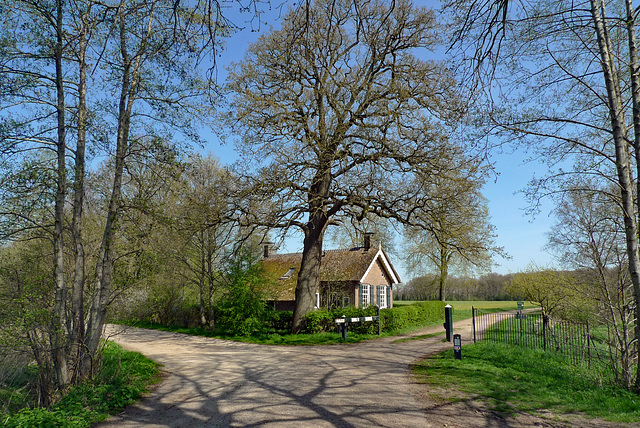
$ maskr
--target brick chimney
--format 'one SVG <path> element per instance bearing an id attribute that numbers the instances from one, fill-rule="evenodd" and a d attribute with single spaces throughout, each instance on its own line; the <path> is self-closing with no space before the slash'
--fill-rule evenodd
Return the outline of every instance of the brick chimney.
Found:
<path id="1" fill-rule="evenodd" d="M 364 234 L 364 242 L 363 249 L 364 251 L 368 251 L 371 247 L 371 241 L 373 234 L 374 233 L 366 232 Z"/>
<path id="2" fill-rule="evenodd" d="M 266 242 L 264 245 L 264 247 L 263 258 L 267 258 L 271 255 L 273 254 L 273 242 Z"/>

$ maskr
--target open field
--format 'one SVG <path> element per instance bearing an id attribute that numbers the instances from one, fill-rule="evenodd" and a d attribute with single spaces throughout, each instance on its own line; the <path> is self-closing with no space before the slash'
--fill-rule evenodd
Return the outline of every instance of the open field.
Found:
<path id="1" fill-rule="evenodd" d="M 453 307 L 454 311 L 471 311 L 472 307 L 485 311 L 498 311 L 517 310 L 517 301 L 446 301 Z M 393 303 L 394 306 L 410 305 L 419 302 L 415 301 L 401 301 L 395 300 Z M 525 308 L 537 307 L 538 305 L 528 301 L 525 301 Z"/>

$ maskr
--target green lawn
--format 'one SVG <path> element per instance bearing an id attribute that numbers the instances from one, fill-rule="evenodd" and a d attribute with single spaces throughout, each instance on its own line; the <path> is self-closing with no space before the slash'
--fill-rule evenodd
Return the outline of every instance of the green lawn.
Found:
<path id="1" fill-rule="evenodd" d="M 471 311 L 472 307 L 485 311 L 498 311 L 517 310 L 517 301 L 447 301 L 446 303 L 450 304 L 455 310 L 466 310 Z M 401 301 L 395 300 L 393 303 L 394 306 L 402 306 L 417 303 L 417 301 Z M 525 308 L 538 307 L 535 303 L 525 301 Z"/>
<path id="2" fill-rule="evenodd" d="M 517 310 L 517 301 L 451 301 L 446 303 L 451 305 L 453 309 L 453 313 L 454 321 L 457 321 L 470 318 L 472 317 L 472 307 L 478 309 L 486 313 L 500 312 L 504 311 Z M 393 301 L 394 306 L 410 305 L 416 303 L 416 301 Z M 538 307 L 538 305 L 527 301 L 524 306 L 525 309 L 534 307 Z"/>
<path id="3" fill-rule="evenodd" d="M 414 373 L 419 382 L 463 392 L 474 399 L 485 401 L 491 409 L 508 414 L 515 412 L 533 413 L 547 411 L 557 414 L 580 413 L 592 417 L 597 417 L 616 422 L 640 422 L 640 397 L 622 388 L 608 384 L 594 372 L 574 365 L 561 357 L 552 353 L 492 343 L 483 342 L 463 346 L 461 360 L 455 360 L 452 349 L 426 360 L 414 366 Z M 447 401 L 464 400 L 464 398 L 449 398 L 460 394 L 440 394 L 438 399 Z"/>

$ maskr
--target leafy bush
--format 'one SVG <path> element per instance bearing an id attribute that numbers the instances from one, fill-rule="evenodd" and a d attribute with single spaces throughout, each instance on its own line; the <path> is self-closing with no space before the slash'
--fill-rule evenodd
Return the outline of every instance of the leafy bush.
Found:
<path id="1" fill-rule="evenodd" d="M 316 333 L 334 332 L 338 329 L 334 320 L 344 315 L 348 318 L 370 316 L 376 315 L 377 309 L 374 305 L 364 309 L 352 307 L 339 308 L 328 310 L 323 309 L 314 311 L 306 315 L 302 324 L 301 333 L 307 333 L 311 334 Z M 350 331 L 364 334 L 373 333 L 373 327 L 377 333 L 377 325 L 370 323 L 360 323 L 350 325 Z"/>
<path id="2" fill-rule="evenodd" d="M 269 321 L 270 328 L 276 332 L 290 332 L 293 320 L 293 311 L 276 311 L 274 310 L 271 314 L 270 323 Z"/>
<path id="3" fill-rule="evenodd" d="M 138 353 L 126 351 L 110 341 L 105 347 L 103 357 L 102 371 L 93 379 L 71 389 L 67 395 L 58 403 L 50 409 L 32 408 L 25 408 L 7 418 L 3 418 L 3 427 L 20 428 L 70 427 L 71 428 L 88 427 L 92 424 L 105 419 L 110 414 L 116 413 L 129 404 L 140 398 L 141 394 L 157 379 L 158 372 L 157 364 Z"/>
<path id="4" fill-rule="evenodd" d="M 444 309 L 445 303 L 440 301 L 432 301 L 430 302 L 420 302 L 412 305 L 383 309 L 380 312 L 382 331 L 389 332 L 431 324 L 440 321 L 444 316 Z M 306 315 L 302 327 L 302 333 L 316 333 L 333 332 L 337 330 L 335 319 L 345 316 L 349 318 L 371 316 L 376 315 L 377 309 L 374 305 L 364 309 L 360 308 L 350 307 L 330 310 L 317 310 Z M 349 331 L 364 334 L 376 334 L 378 328 L 375 322 L 364 322 L 349 324 Z"/>
<path id="5" fill-rule="evenodd" d="M 425 302 L 419 302 L 411 305 L 395 307 L 390 309 L 385 309 L 381 310 L 382 326 L 383 331 L 394 331 L 431 324 L 435 323 L 444 318 L 444 311 L 445 303 L 440 301 L 429 301 Z"/>
<path id="6" fill-rule="evenodd" d="M 227 294 L 217 303 L 216 314 L 216 328 L 230 334 L 249 336 L 266 332 L 275 311 L 267 305 L 264 290 L 268 289 L 270 278 L 265 274 L 261 263 L 247 255 L 239 257 L 231 266 L 226 276 L 227 288 Z"/>

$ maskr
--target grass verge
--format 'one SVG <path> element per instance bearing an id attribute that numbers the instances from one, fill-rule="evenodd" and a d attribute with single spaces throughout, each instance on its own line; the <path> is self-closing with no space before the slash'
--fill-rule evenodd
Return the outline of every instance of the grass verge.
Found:
<path id="1" fill-rule="evenodd" d="M 47 409 L 35 408 L 25 408 L 11 415 L 0 415 L 0 426 L 13 428 L 24 427 L 43 427 L 83 428 L 105 419 L 110 415 L 119 412 L 127 405 L 137 401 L 149 386 L 160 381 L 158 364 L 138 353 L 127 351 L 114 343 L 107 341 L 103 356 L 103 368 L 99 375 L 93 379 L 71 389 L 63 399 L 51 408 Z"/>
<path id="2" fill-rule="evenodd" d="M 627 423 L 640 421 L 640 396 L 617 386 L 602 384 L 602 379 L 587 369 L 576 366 L 557 355 L 539 350 L 534 350 L 489 343 L 479 343 L 465 346 L 462 351 L 462 360 L 454 360 L 453 349 L 437 355 L 414 366 L 414 373 L 419 382 L 445 388 L 455 385 L 455 389 L 487 403 L 491 409 L 508 415 L 515 412 L 534 413 L 546 410 L 559 414 L 578 413 L 591 417 L 597 417 L 615 422 Z"/>
<path id="3" fill-rule="evenodd" d="M 300 334 L 292 335 L 282 331 L 250 336 L 231 335 L 215 330 L 209 330 L 198 327 L 188 328 L 144 321 L 128 320 L 117 320 L 116 324 L 207 337 L 244 342 L 269 345 L 323 345 L 344 343 L 341 334 L 330 332 L 311 334 Z M 517 309 L 517 302 L 513 301 L 457 301 L 449 303 L 454 307 L 453 316 L 455 321 L 471 318 L 471 310 L 472 306 L 482 309 L 485 313 L 492 312 L 497 312 Z M 403 329 L 384 332 L 380 336 L 373 334 L 360 334 L 349 332 L 346 343 L 355 343 L 378 338 L 406 334 L 425 328 L 436 326 L 442 326 L 444 318 L 435 322 Z M 393 304 L 399 306 L 417 303 L 413 301 L 398 301 Z M 525 307 L 530 307 L 535 305 L 525 301 Z M 419 338 L 431 337 L 433 335 L 426 335 Z M 444 334 L 444 329 L 443 331 L 434 335 Z M 416 340 L 410 338 L 405 340 Z"/>
<path id="4" fill-rule="evenodd" d="M 310 334 L 286 334 L 282 332 L 278 333 L 264 334 L 252 336 L 230 335 L 213 330 L 207 330 L 199 327 L 193 328 L 188 328 L 141 321 L 118 321 L 117 324 L 150 329 L 214 338 L 267 345 L 280 345 L 301 346 L 324 345 L 344 343 L 341 333 L 330 332 Z M 376 334 L 361 334 L 348 332 L 346 343 L 356 343 L 377 338 L 405 334 L 425 328 L 442 324 L 444 320 L 439 321 L 421 326 L 387 332 L 383 332 L 380 336 Z"/>

